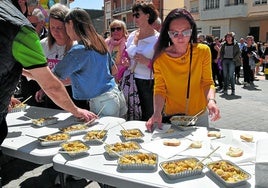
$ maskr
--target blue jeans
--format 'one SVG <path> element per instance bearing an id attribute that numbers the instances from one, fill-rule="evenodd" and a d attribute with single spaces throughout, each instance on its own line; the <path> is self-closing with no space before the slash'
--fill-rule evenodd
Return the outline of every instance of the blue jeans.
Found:
<path id="1" fill-rule="evenodd" d="M 222 64 L 223 68 L 224 84 L 224 90 L 227 91 L 229 83 L 231 84 L 231 88 L 233 92 L 235 89 L 235 66 L 236 66 L 234 61 L 231 59 L 223 59 Z"/>
<path id="2" fill-rule="evenodd" d="M 90 105 L 90 111 L 94 112 L 96 115 L 103 107 L 103 109 L 99 116 L 108 116 L 119 117 L 123 118 L 126 114 L 127 112 L 127 108 L 125 99 L 123 93 L 118 89 L 117 84 L 113 89 L 105 93 L 104 93 L 97 97 L 90 99 L 89 103 Z"/>

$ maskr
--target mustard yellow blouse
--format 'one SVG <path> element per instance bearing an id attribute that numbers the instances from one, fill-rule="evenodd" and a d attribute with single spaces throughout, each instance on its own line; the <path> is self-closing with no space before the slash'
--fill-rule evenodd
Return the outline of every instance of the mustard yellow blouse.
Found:
<path id="1" fill-rule="evenodd" d="M 189 115 L 193 115 L 197 113 L 201 110 L 205 108 L 207 104 L 207 100 L 206 95 L 209 89 L 211 88 L 215 89 L 214 83 L 212 78 L 211 57 L 211 53 L 209 48 L 206 44 L 193 44 L 192 53 L 192 61 L 191 66 L 189 95 L 188 106 L 188 113 L 187 110 L 187 89 L 189 73 L 190 65 L 190 43 L 188 47 L 186 54 L 178 58 L 170 57 L 165 51 L 155 60 L 153 65 L 155 82 L 154 89 L 154 95 L 160 94 L 165 100 L 165 105 L 164 110 L 165 114 L 169 115 L 179 113 L 184 113 Z"/>

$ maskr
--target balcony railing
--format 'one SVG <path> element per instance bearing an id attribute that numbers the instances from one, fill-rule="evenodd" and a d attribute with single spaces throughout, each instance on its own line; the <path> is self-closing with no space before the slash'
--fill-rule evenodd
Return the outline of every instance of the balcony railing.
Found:
<path id="1" fill-rule="evenodd" d="M 259 0 L 253 2 L 253 6 L 266 5 L 267 4 L 267 0 L 260 0 L 258 1 Z"/>
<path id="2" fill-rule="evenodd" d="M 120 13 L 120 8 L 118 7 L 119 8 L 115 8 L 113 11 L 114 14 Z"/>
<path id="3" fill-rule="evenodd" d="M 219 9 L 221 7 L 217 6 L 213 6 L 215 7 L 205 7 L 204 10 L 208 10 Z"/>
<path id="4" fill-rule="evenodd" d="M 131 10 L 133 5 L 131 4 L 129 4 L 124 7 L 116 7 L 113 11 L 114 14 L 116 14 L 124 12 Z"/>
<path id="5" fill-rule="evenodd" d="M 236 2 L 232 3 L 226 3 L 225 6 L 233 6 L 242 5 L 246 5 L 246 3 L 242 2 Z"/>

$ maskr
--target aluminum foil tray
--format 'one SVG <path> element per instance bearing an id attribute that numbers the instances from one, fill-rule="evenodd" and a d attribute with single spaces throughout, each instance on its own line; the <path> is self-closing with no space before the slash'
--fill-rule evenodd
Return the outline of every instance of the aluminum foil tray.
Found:
<path id="1" fill-rule="evenodd" d="M 12 108 L 10 112 L 8 113 L 11 113 L 25 111 L 27 106 L 26 104 L 20 104 Z"/>
<path id="2" fill-rule="evenodd" d="M 39 141 L 41 146 L 54 146 L 59 145 L 64 142 L 68 141 L 70 139 L 70 135 L 66 133 L 55 133 L 53 134 L 52 134 L 44 136 L 38 138 Z"/>
<path id="3" fill-rule="evenodd" d="M 40 127 L 49 125 L 57 123 L 58 118 L 50 116 L 48 117 L 44 117 L 36 119 L 34 119 L 32 120 L 32 124 L 36 126 L 40 126 Z"/>
<path id="4" fill-rule="evenodd" d="M 86 145 L 83 141 L 79 140 L 76 140 L 67 142 L 61 144 L 62 150 L 63 151 L 71 157 L 78 157 L 88 154 L 88 149 L 89 151 L 90 147 Z"/>
<path id="5" fill-rule="evenodd" d="M 88 131 L 83 137 L 83 140 L 88 144 L 94 145 L 98 145 L 103 144 L 103 143 L 107 136 L 107 132 L 109 131 L 106 130 L 92 130 Z"/>
<path id="6" fill-rule="evenodd" d="M 191 126 L 195 125 L 196 121 L 197 121 L 198 117 L 194 117 L 193 119 L 193 116 L 172 116 L 170 119 L 171 124 L 177 126 Z"/>
<path id="7" fill-rule="evenodd" d="M 61 132 L 70 134 L 71 136 L 80 134 L 84 134 L 87 131 L 88 127 L 87 125 L 83 124 L 77 124 L 73 125 L 67 127 L 58 129 L 61 131 Z"/>
<path id="8" fill-rule="evenodd" d="M 218 180 L 226 186 L 229 187 L 233 187 L 242 185 L 247 183 L 246 182 L 251 178 L 251 175 L 232 162 L 227 160 L 218 160 L 220 161 L 215 161 L 207 164 L 207 166 L 211 174 Z M 218 174 L 222 174 L 222 176 L 221 176 Z M 224 174 L 229 174 L 225 176 Z"/>
<path id="9" fill-rule="evenodd" d="M 139 152 L 135 153 L 123 154 L 121 158 L 120 156 L 117 162 L 118 164 L 118 168 L 125 170 L 153 170 L 157 169 L 158 159 L 158 155 L 153 153 L 142 153 Z"/>
<path id="10" fill-rule="evenodd" d="M 130 142 L 118 142 L 114 144 L 105 145 L 104 147 L 107 154 L 111 157 L 120 157 L 116 154 L 122 155 L 126 153 L 130 153 L 137 152 L 141 149 L 141 147 L 137 142 L 133 141 L 128 141 Z"/>
<path id="11" fill-rule="evenodd" d="M 199 160 L 196 158 L 184 158 L 182 159 L 181 159 L 166 161 L 160 163 L 160 167 L 163 171 L 167 178 L 172 180 L 182 178 L 189 177 L 193 177 L 201 174 L 204 167 L 202 164 L 199 164 L 197 168 L 196 165 L 197 164 Z"/>
<path id="12" fill-rule="evenodd" d="M 141 141 L 144 136 L 144 135 L 141 131 L 140 129 L 125 129 L 127 130 L 122 130 L 120 131 L 122 136 L 123 137 L 125 141 Z"/>

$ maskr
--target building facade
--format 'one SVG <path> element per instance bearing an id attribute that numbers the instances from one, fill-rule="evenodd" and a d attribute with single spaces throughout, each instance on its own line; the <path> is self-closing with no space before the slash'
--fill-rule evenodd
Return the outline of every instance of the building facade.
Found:
<path id="1" fill-rule="evenodd" d="M 245 37 L 248 35 L 253 35 L 256 41 L 267 42 L 268 38 L 268 7 L 267 0 L 203 0 L 190 0 L 186 8 L 190 10 L 196 21 L 198 28 L 199 32 L 206 34 L 211 34 L 218 37 L 223 38 L 226 33 L 230 31 L 235 32 L 237 40 L 238 38 Z"/>
<path id="2" fill-rule="evenodd" d="M 134 21 L 133 23 L 132 11 L 132 7 L 136 0 L 104 0 L 105 21 L 105 27 L 107 31 L 110 23 L 115 19 L 123 20 L 126 24 L 129 31 L 133 31 L 136 27 Z M 159 12 L 159 17 L 163 20 L 168 13 L 175 7 L 183 7 L 184 3 L 184 1 L 180 0 L 143 0 L 147 2 L 152 2 Z"/>
<path id="3" fill-rule="evenodd" d="M 199 32 L 206 34 L 211 34 L 218 37 L 223 38 L 226 33 L 231 31 L 235 33 L 237 39 L 251 35 L 255 36 L 255 41 L 267 42 L 268 38 L 268 0 L 147 0 L 153 3 L 159 11 L 162 21 L 170 11 L 175 8 L 185 8 L 190 11 L 196 21 Z M 104 0 L 104 10 L 105 18 L 104 22 L 105 24 L 104 28 L 108 30 L 110 22 L 114 19 L 119 19 L 125 22 L 129 31 L 135 30 L 135 24 L 133 21 L 131 7 L 136 0 Z"/>
<path id="4" fill-rule="evenodd" d="M 135 29 L 135 23 L 133 22 L 132 11 L 132 7 L 136 0 L 104 0 L 104 4 L 105 20 L 105 27 L 107 31 L 109 30 L 109 26 L 111 22 L 115 19 L 123 20 L 126 24 L 129 31 L 131 31 Z M 156 6 L 158 10 L 160 9 L 159 2 L 160 4 L 160 0 L 153 0 L 147 2 L 153 2 L 155 6 Z"/>

